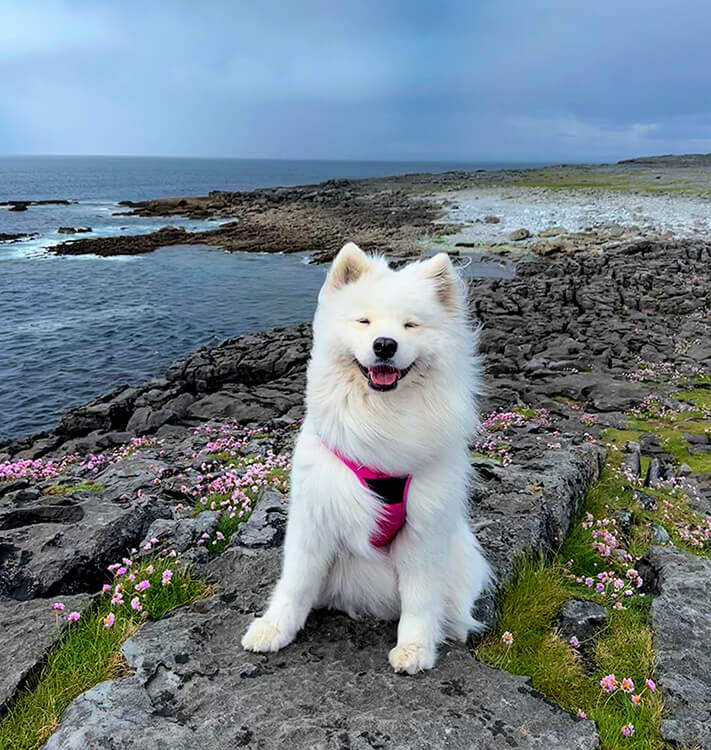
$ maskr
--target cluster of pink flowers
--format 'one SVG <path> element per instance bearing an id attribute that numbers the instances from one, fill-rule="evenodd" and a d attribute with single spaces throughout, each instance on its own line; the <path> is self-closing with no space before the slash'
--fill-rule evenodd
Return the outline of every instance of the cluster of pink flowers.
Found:
<path id="1" fill-rule="evenodd" d="M 655 394 L 649 394 L 643 398 L 640 405 L 632 409 L 631 412 L 636 417 L 643 419 L 665 418 L 675 413 L 679 413 L 682 409 L 676 409 L 665 406 L 659 396 Z"/>
<path id="2" fill-rule="evenodd" d="M 676 383 L 707 374 L 703 367 L 695 365 L 685 364 L 677 365 L 669 361 L 659 362 L 647 362 L 638 357 L 636 370 L 626 373 L 624 377 L 633 382 L 657 382 L 662 381 Z M 695 343 L 693 339 L 675 344 L 675 351 L 683 353 Z"/>
<path id="3" fill-rule="evenodd" d="M 588 413 L 584 413 L 580 415 L 580 421 L 584 424 L 588 426 L 592 426 L 598 422 L 598 416 L 594 414 Z"/>
<path id="4" fill-rule="evenodd" d="M 72 464 L 79 458 L 75 455 L 68 455 L 56 461 L 40 459 L 31 460 L 23 459 L 15 461 L 0 463 L 0 481 L 8 481 L 20 479 L 38 480 L 55 478 L 63 473 Z"/>
<path id="5" fill-rule="evenodd" d="M 146 437 L 134 437 L 129 442 L 119 446 L 107 454 L 89 454 L 82 460 L 79 466 L 93 475 L 97 474 L 104 467 L 112 465 L 149 447 L 155 445 L 157 439 Z"/>
<path id="6" fill-rule="evenodd" d="M 619 681 L 614 674 L 610 674 L 600 679 L 600 686 L 603 692 L 610 695 L 617 692 L 628 695 L 630 703 L 634 708 L 640 707 L 643 702 L 643 697 L 645 692 L 654 693 L 657 689 L 655 682 L 650 678 L 646 679 L 644 688 L 640 692 L 635 692 L 635 683 L 631 677 L 625 677 Z M 620 731 L 623 735 L 628 737 L 634 735 L 635 729 L 634 725 L 630 722 L 621 727 Z M 577 716 L 582 716 L 580 710 Z M 585 718 L 584 713 L 582 718 Z"/>
<path id="7" fill-rule="evenodd" d="M 546 408 L 531 410 L 526 409 L 528 415 L 517 411 L 494 411 L 485 418 L 481 424 L 481 436 L 474 444 L 474 450 L 501 461 L 503 466 L 508 466 L 512 460 L 510 444 L 503 437 L 510 429 L 522 427 L 530 423 L 536 424 L 542 427 L 548 427 L 551 423 L 549 412 Z M 560 443 L 550 447 L 560 447 Z M 552 435 L 557 436 L 558 432 Z"/>
<path id="8" fill-rule="evenodd" d="M 0 463 L 0 481 L 23 479 L 38 481 L 48 479 L 54 479 L 65 473 L 70 466 L 77 466 L 93 475 L 97 474 L 101 467 L 113 464 L 147 447 L 154 445 L 156 441 L 154 438 L 136 437 L 107 454 L 90 454 L 83 458 L 75 454 L 69 454 L 57 460 L 33 459 L 23 459 L 4 463 Z"/>
<path id="9" fill-rule="evenodd" d="M 703 549 L 707 547 L 711 547 L 711 517 L 707 517 L 705 524 L 701 524 L 691 525 L 687 524 L 678 526 L 679 533 L 682 539 L 691 546 L 699 549 Z"/>

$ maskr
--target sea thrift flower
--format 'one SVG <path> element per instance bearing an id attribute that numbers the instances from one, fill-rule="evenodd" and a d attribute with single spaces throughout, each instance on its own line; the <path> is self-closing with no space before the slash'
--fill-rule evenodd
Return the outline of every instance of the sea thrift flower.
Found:
<path id="1" fill-rule="evenodd" d="M 121 593 L 117 592 L 112 596 L 111 603 L 113 605 L 122 605 L 123 603 L 123 598 Z"/>
<path id="2" fill-rule="evenodd" d="M 67 615 L 67 619 L 70 623 L 74 623 L 78 621 L 80 618 L 80 613 L 76 611 L 72 611 Z"/>
<path id="3" fill-rule="evenodd" d="M 102 592 L 105 593 L 105 594 L 110 592 L 111 590 L 111 586 L 108 584 L 104 584 L 102 588 Z"/>
<path id="4" fill-rule="evenodd" d="M 148 575 L 152 575 L 154 571 L 154 567 L 153 565 L 149 565 L 147 568 L 147 573 Z"/>
<path id="5" fill-rule="evenodd" d="M 572 636 L 569 641 L 570 645 L 574 648 L 578 648 L 580 644 L 578 639 L 576 636 Z"/>
<path id="6" fill-rule="evenodd" d="M 636 707 L 642 704 L 642 699 L 640 695 L 636 694 L 631 696 L 631 700 L 632 704 Z"/>
<path id="7" fill-rule="evenodd" d="M 628 723 L 621 728 L 621 733 L 625 736 L 629 737 L 634 735 L 634 725 L 630 723 Z"/>
<path id="8" fill-rule="evenodd" d="M 630 693 L 634 693 L 634 683 L 631 678 L 625 677 L 621 683 L 621 687 L 624 692 Z"/>
<path id="9" fill-rule="evenodd" d="M 109 613 L 103 620 L 103 624 L 105 628 L 109 628 L 113 626 L 115 619 L 115 617 L 113 613 Z"/>
<path id="10" fill-rule="evenodd" d="M 125 574 L 127 570 L 125 567 L 121 566 L 116 570 L 115 575 L 119 577 Z"/>
<path id="11" fill-rule="evenodd" d="M 163 572 L 162 577 L 162 581 L 161 581 L 163 586 L 167 586 L 170 585 L 172 576 L 173 576 L 173 572 L 169 569 L 167 569 Z"/>
<path id="12" fill-rule="evenodd" d="M 145 591 L 146 590 L 150 587 L 150 584 L 148 580 L 144 580 L 137 583 L 135 587 L 136 591 L 141 592 Z"/>
<path id="13" fill-rule="evenodd" d="M 578 709 L 577 714 L 578 717 L 582 719 L 586 719 L 587 718 L 587 714 L 581 709 Z"/>
<path id="14" fill-rule="evenodd" d="M 604 677 L 600 681 L 600 685 L 605 693 L 609 693 L 613 692 L 617 689 L 618 685 L 617 679 L 613 673 L 609 675 Z"/>
<path id="15" fill-rule="evenodd" d="M 138 597 L 134 597 L 131 601 L 130 604 L 131 608 L 135 611 L 139 612 L 142 610 L 142 606 Z"/>
<path id="16" fill-rule="evenodd" d="M 53 610 L 59 612 L 63 611 L 65 609 L 65 605 L 60 602 L 56 602 L 58 603 L 53 604 Z"/>
<path id="17" fill-rule="evenodd" d="M 507 631 L 502 635 L 502 641 L 505 645 L 510 646 L 514 643 L 514 638 L 511 632 Z"/>
<path id="18" fill-rule="evenodd" d="M 655 682 L 651 679 L 647 679 L 646 681 L 646 685 L 650 691 L 650 692 L 655 693 L 657 688 Z"/>

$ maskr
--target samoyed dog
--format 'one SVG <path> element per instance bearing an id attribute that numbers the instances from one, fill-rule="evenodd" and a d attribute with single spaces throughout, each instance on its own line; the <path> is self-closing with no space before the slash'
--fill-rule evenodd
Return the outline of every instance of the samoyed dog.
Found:
<path id="1" fill-rule="evenodd" d="M 470 324 L 464 287 L 445 252 L 394 271 L 382 257 L 369 257 L 351 242 L 337 254 L 320 293 L 313 328 L 313 346 L 307 374 L 306 415 L 293 455 L 290 502 L 282 572 L 264 614 L 253 621 L 241 641 L 245 650 L 275 652 L 293 641 L 313 607 L 339 608 L 354 617 L 366 613 L 385 620 L 399 619 L 397 642 L 389 653 L 389 662 L 397 672 L 414 673 L 434 667 L 438 644 L 449 638 L 463 641 L 481 626 L 472 616 L 472 605 L 490 581 L 490 570 L 471 529 L 468 516 L 468 490 L 470 479 L 469 441 L 478 426 L 475 398 L 478 375 L 475 334 Z"/>

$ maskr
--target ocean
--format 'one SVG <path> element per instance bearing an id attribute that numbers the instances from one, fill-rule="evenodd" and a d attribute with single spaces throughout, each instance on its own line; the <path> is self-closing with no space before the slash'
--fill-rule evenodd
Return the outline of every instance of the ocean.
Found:
<path id="1" fill-rule="evenodd" d="M 32 233 L 30 240 L 0 243 L 0 437 L 18 437 L 53 428 L 64 409 L 82 403 L 120 384 L 135 384 L 161 372 L 174 360 L 189 355 L 194 349 L 254 330 L 310 320 L 325 270 L 308 264 L 305 256 L 231 254 L 212 248 L 181 246 L 145 255 L 102 258 L 92 256 L 56 257 L 43 249 L 68 238 L 56 232 L 60 226 L 91 227 L 82 237 L 150 232 L 170 222 L 194 231 L 216 226 L 217 222 L 119 216 L 118 201 L 205 194 L 211 190 L 247 190 L 259 187 L 315 183 L 335 177 L 370 177 L 419 172 L 534 166 L 490 163 L 297 161 L 131 157 L 15 156 L 0 158 L 0 201 L 68 199 L 72 204 L 31 206 L 25 212 L 13 212 L 0 205 L 0 234 Z"/>

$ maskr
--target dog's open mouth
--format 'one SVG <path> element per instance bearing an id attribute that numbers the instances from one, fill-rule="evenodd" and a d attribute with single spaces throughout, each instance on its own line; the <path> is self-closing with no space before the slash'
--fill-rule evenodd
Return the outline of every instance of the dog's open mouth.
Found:
<path id="1" fill-rule="evenodd" d="M 395 389 L 398 383 L 410 370 L 412 365 L 402 370 L 388 365 L 377 365 L 367 368 L 357 362 L 362 374 L 367 378 L 369 387 L 377 391 L 387 391 Z"/>

